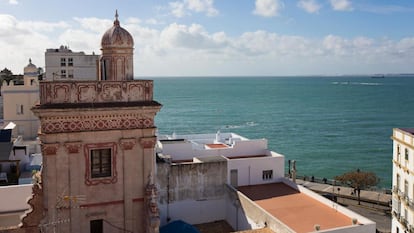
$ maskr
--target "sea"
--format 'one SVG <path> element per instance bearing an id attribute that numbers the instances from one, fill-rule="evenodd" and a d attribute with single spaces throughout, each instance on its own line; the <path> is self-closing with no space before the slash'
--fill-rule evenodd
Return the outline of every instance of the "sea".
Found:
<path id="1" fill-rule="evenodd" d="M 296 160 L 298 174 L 331 179 L 346 172 L 358 169 L 374 172 L 380 179 L 378 189 L 390 189 L 392 182 L 392 128 L 414 127 L 414 75 L 397 75 L 395 76 L 337 76 L 331 77 L 321 76 L 299 77 L 168 77 L 154 78 L 154 99 L 164 105 L 155 118 L 159 134 L 192 134 L 224 132 L 232 132 L 251 139 L 264 138 L 268 139 L 268 149 L 284 155 L 287 169 L 287 160 Z"/>

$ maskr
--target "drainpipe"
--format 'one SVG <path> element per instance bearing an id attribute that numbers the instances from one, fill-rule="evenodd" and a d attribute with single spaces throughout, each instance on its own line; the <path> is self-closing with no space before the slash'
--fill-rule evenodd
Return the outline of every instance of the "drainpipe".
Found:
<path id="1" fill-rule="evenodd" d="M 251 183 L 251 173 L 250 164 L 248 167 L 248 185 L 252 184 Z"/>
<path id="2" fill-rule="evenodd" d="M 166 219 L 168 224 L 169 220 L 170 222 L 169 210 L 170 196 L 169 191 L 170 193 L 170 177 L 171 163 L 168 164 L 167 177 L 167 219 Z"/>

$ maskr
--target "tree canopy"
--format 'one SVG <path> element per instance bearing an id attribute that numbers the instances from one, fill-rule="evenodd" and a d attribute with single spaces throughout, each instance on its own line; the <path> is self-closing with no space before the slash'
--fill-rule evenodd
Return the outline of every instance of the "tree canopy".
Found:
<path id="1" fill-rule="evenodd" d="M 373 186 L 377 185 L 379 181 L 379 179 L 375 173 L 362 171 L 359 169 L 355 170 L 357 171 L 351 171 L 335 177 L 335 180 L 342 182 L 344 184 L 348 185 L 356 190 L 358 195 L 358 202 L 360 205 L 360 190 L 366 189 Z"/>

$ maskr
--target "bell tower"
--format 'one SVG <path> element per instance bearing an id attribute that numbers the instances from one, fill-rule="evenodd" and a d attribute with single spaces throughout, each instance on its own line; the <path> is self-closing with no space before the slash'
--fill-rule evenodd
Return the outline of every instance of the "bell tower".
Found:
<path id="1" fill-rule="evenodd" d="M 40 137 L 43 157 L 42 179 L 45 216 L 41 225 L 43 232 L 79 232 L 83 233 L 96 232 L 117 232 L 121 229 L 126 232 L 157 232 L 159 225 L 159 215 L 156 201 L 156 190 L 152 177 L 155 173 L 155 157 L 154 148 L 156 141 L 156 127 L 154 123 L 155 116 L 162 105 L 153 99 L 153 80 L 133 80 L 132 64 L 133 50 L 133 39 L 127 31 L 119 26 L 117 12 L 114 24 L 102 37 L 102 49 L 101 68 L 105 74 L 101 80 L 91 81 L 40 81 L 40 103 L 31 110 L 40 119 L 41 129 Z"/>

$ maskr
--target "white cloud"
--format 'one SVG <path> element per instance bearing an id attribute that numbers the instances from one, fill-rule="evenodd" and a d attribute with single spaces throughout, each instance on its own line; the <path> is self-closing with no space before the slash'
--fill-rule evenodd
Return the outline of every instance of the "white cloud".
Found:
<path id="1" fill-rule="evenodd" d="M 351 1 L 349 0 L 330 0 L 330 3 L 333 9 L 337 11 L 351 11 L 353 10 Z"/>
<path id="2" fill-rule="evenodd" d="M 160 43 L 165 49 L 178 48 L 182 48 L 196 50 L 207 50 L 221 48 L 226 45 L 226 37 L 224 33 L 220 33 L 209 35 L 205 29 L 201 25 L 193 24 L 189 26 L 181 25 L 175 23 L 170 25 L 166 28 L 160 33 Z"/>
<path id="3" fill-rule="evenodd" d="M 212 0 L 186 0 L 187 7 L 188 9 L 199 13 L 202 12 L 207 12 L 205 13 L 209 16 L 214 16 L 218 15 L 218 10 L 214 8 L 213 3 L 214 5 L 214 1 Z"/>
<path id="4" fill-rule="evenodd" d="M 315 0 L 300 0 L 297 5 L 304 10 L 309 13 L 318 13 L 322 6 Z"/>
<path id="5" fill-rule="evenodd" d="M 81 28 L 96 32 L 96 33 L 100 33 L 104 32 L 113 25 L 113 20 L 94 18 L 95 17 L 85 18 L 81 18 L 75 17 L 74 20 L 80 24 Z"/>
<path id="6" fill-rule="evenodd" d="M 16 0 L 9 0 L 9 2 L 8 0 L 9 4 L 13 5 L 17 5 L 18 3 L 18 1 Z"/>
<path id="7" fill-rule="evenodd" d="M 178 18 L 181 18 L 187 15 L 186 11 L 185 10 L 185 4 L 181 2 L 170 2 L 169 5 L 171 9 L 171 14 Z"/>
<path id="8" fill-rule="evenodd" d="M 41 31 L 48 32 L 60 29 L 65 29 L 69 27 L 70 27 L 68 23 L 62 21 L 58 22 L 53 22 L 33 21 L 22 21 L 24 22 L 19 22 L 19 26 L 22 28 L 26 28 L 29 30 L 31 30 L 41 32 Z"/>
<path id="9" fill-rule="evenodd" d="M 271 17 L 279 15 L 280 11 L 284 8 L 284 4 L 283 3 L 281 0 L 256 0 L 255 4 L 255 8 L 253 12 L 254 14 L 259 15 L 265 17 Z"/>
<path id="10" fill-rule="evenodd" d="M 93 52 L 100 54 L 100 48 L 101 38 L 103 33 L 101 34 L 94 32 L 87 31 L 80 29 L 68 29 L 61 34 L 57 39 L 56 44 L 54 47 L 58 47 L 60 45 L 66 45 L 74 51 L 83 51 L 89 54 Z"/>
<path id="11" fill-rule="evenodd" d="M 182 1 L 171 2 L 170 1 L 169 6 L 171 10 L 171 14 L 178 18 L 181 18 L 190 14 L 190 12 L 202 13 L 205 12 L 207 16 L 214 16 L 218 15 L 219 11 L 214 7 L 214 1 L 212 0 L 184 0 Z"/>
<path id="12" fill-rule="evenodd" d="M 7 54 L 7 56 L 0 56 L 0 66 L 9 68 L 14 73 L 23 73 L 23 68 L 27 63 L 29 58 L 32 58 L 34 65 L 43 66 L 44 62 L 44 50 L 53 44 L 52 36 L 46 35 L 52 30 L 66 28 L 67 25 L 60 22 L 55 23 L 51 23 L 40 21 L 20 21 L 13 16 L 9 15 L 0 15 L 0 37 L 2 38 L 0 41 L 0 46 L 2 49 L 2 54 Z"/>
<path id="13" fill-rule="evenodd" d="M 407 37 L 399 40 L 383 39 L 376 39 L 360 36 L 350 38 L 333 35 L 328 35 L 322 38 L 310 38 L 299 36 L 283 35 L 262 30 L 252 31 L 247 31 L 239 35 L 231 36 L 222 31 L 210 32 L 201 24 L 183 24 L 173 23 L 163 27 L 159 25 L 154 26 L 149 24 L 141 25 L 144 21 L 132 18 L 120 22 L 134 37 L 135 45 L 134 67 L 136 76 L 179 75 L 299 75 L 311 74 L 364 73 L 413 72 L 411 62 L 414 58 L 414 37 Z M 7 67 L 15 73 L 21 73 L 29 58 L 38 66 L 44 66 L 44 53 L 47 48 L 56 48 L 63 44 L 68 46 L 74 51 L 80 51 L 100 53 L 100 40 L 103 34 L 112 24 L 112 20 L 89 18 L 76 18 L 70 22 L 49 22 L 20 20 L 10 15 L 0 15 L 0 45 L 3 54 L 8 56 L 0 56 L 0 69 Z M 44 27 L 50 28 L 45 31 Z"/>

